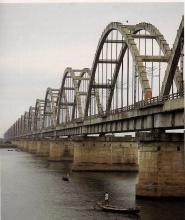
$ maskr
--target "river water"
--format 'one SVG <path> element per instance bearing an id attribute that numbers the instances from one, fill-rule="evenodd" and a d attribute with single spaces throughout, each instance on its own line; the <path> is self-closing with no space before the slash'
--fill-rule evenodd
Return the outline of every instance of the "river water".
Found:
<path id="1" fill-rule="evenodd" d="M 139 199 L 135 200 L 135 185 L 137 181 L 137 173 L 118 173 L 96 172 L 75 172 L 71 173 L 69 182 L 63 181 L 62 177 L 66 169 L 70 168 L 71 164 L 65 164 L 53 162 L 48 162 L 47 160 L 25 152 L 9 151 L 6 149 L 0 149 L 1 183 L 1 220 L 88 220 L 121 220 L 131 219 L 154 220 L 185 220 L 185 201 L 156 201 Z M 141 209 L 140 217 L 120 214 L 103 212 L 95 208 L 96 201 L 103 199 L 105 190 L 110 193 L 110 203 L 125 207 L 134 207 L 135 205 Z"/>

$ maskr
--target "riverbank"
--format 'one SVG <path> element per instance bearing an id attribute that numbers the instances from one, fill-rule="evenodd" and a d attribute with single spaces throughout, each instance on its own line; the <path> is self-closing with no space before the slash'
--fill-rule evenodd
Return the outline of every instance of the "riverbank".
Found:
<path id="1" fill-rule="evenodd" d="M 17 146 L 10 143 L 1 143 L 0 146 L 0 148 L 17 148 Z"/>

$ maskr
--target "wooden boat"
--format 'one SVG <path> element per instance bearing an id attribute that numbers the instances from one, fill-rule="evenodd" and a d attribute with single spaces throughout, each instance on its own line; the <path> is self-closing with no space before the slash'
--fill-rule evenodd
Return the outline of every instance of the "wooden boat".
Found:
<path id="1" fill-rule="evenodd" d="M 131 208 L 121 208 L 110 205 L 106 205 L 100 202 L 97 202 L 97 205 L 104 211 L 114 212 L 128 214 L 135 214 L 139 213 L 140 210 L 139 209 Z"/>
<path id="2" fill-rule="evenodd" d="M 69 174 L 68 174 L 64 176 L 61 178 L 65 181 L 69 181 Z"/>

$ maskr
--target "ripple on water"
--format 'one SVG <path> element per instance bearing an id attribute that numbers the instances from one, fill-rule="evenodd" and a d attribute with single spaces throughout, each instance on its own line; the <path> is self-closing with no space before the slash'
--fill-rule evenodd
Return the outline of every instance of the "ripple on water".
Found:
<path id="1" fill-rule="evenodd" d="M 141 210 L 141 220 L 185 220 L 185 201 L 163 201 L 141 200 L 135 200 L 135 186 L 137 179 L 137 173 L 131 173 L 86 172 L 71 173 L 69 182 L 63 181 L 62 177 L 65 171 L 71 168 L 71 164 L 50 162 L 45 159 L 24 152 L 10 151 L 1 148 L 0 153 L 1 164 L 2 202 L 2 220 L 88 220 L 116 220 L 137 219 L 136 217 L 120 214 L 103 212 L 94 208 L 96 201 L 102 200 L 105 191 L 109 191 L 111 203 L 117 205 L 125 207 L 139 206 Z"/>

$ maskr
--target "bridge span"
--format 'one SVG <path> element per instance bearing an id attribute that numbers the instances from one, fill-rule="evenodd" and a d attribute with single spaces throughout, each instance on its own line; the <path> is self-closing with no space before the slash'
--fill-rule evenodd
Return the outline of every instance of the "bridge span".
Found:
<path id="1" fill-rule="evenodd" d="M 107 164 L 116 164 L 123 167 L 129 164 L 128 170 L 138 170 L 138 147 L 139 149 L 139 182 L 136 188 L 136 195 L 141 196 L 160 196 L 185 197 L 185 159 L 182 134 L 174 135 L 165 133 L 165 130 L 184 129 L 184 83 L 183 78 L 184 16 L 181 21 L 172 49 L 164 37 L 154 25 L 147 23 L 141 23 L 134 25 L 124 25 L 117 22 L 113 22 L 107 25 L 100 38 L 91 69 L 87 68 L 77 69 L 67 67 L 64 72 L 61 87 L 56 89 L 48 88 L 44 99 L 37 99 L 35 105 L 30 107 L 5 133 L 5 138 L 14 142 L 24 150 L 48 156 L 52 159 L 59 160 L 68 152 L 69 158 L 73 157 L 78 171 L 79 166 L 87 171 L 87 166 L 98 163 Z M 108 134 L 119 133 L 123 132 L 137 132 L 137 139 L 130 139 L 117 137 L 109 138 Z M 88 137 L 95 134 L 102 137 Z M 150 133 L 142 133 L 146 130 Z M 98 154 L 103 155 L 98 158 Z"/>

